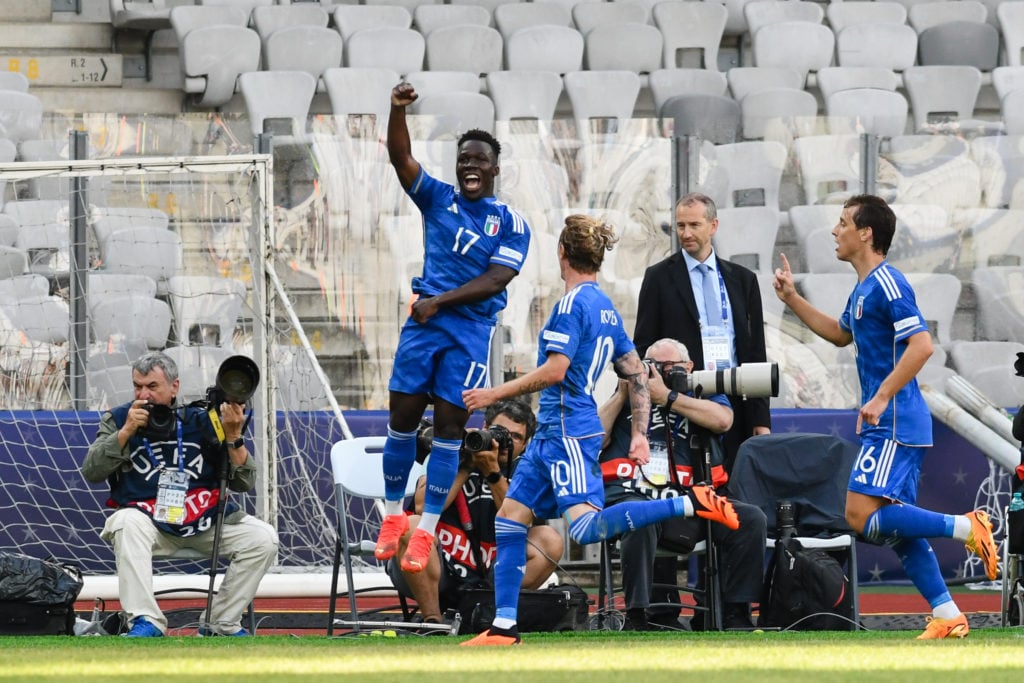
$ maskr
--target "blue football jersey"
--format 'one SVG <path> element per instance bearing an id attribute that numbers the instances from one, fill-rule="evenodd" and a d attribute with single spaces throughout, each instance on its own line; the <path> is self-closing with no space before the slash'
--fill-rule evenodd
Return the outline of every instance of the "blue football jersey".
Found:
<path id="1" fill-rule="evenodd" d="M 594 282 L 585 282 L 575 287 L 560 299 L 539 335 L 538 352 L 538 366 L 544 362 L 548 354 L 554 352 L 570 357 L 570 365 L 563 381 L 545 389 L 540 393 L 537 436 L 549 438 L 564 436 L 582 438 L 604 433 L 592 394 L 596 383 L 608 363 L 624 355 L 636 347 L 624 330 L 621 318 L 606 294 Z"/>
<path id="2" fill-rule="evenodd" d="M 906 338 L 929 329 L 917 306 L 914 291 L 902 273 L 884 261 L 853 289 L 839 322 L 841 327 L 853 335 L 858 372 L 862 391 L 862 405 L 873 397 L 881 383 L 892 371 L 906 349 Z M 893 398 L 880 418 L 878 426 L 862 425 L 862 433 L 878 430 L 887 431 L 891 438 L 901 444 L 912 446 L 927 446 L 932 444 L 932 428 L 931 415 L 915 378 L 906 384 Z"/>
<path id="3" fill-rule="evenodd" d="M 526 259 L 530 241 L 529 227 L 523 218 L 509 207 L 492 197 L 471 201 L 464 199 L 454 187 L 429 175 L 422 167 L 408 194 L 422 213 L 424 229 L 424 263 L 422 276 L 413 279 L 412 290 L 419 295 L 431 296 L 455 289 L 484 273 L 492 263 L 506 266 L 518 272 Z M 504 290 L 487 299 L 449 308 L 469 318 L 492 322 L 506 304 L 507 296 Z"/>

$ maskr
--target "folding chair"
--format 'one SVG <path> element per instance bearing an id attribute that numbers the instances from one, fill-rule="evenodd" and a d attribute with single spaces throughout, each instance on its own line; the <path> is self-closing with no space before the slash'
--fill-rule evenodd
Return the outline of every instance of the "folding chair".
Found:
<path id="1" fill-rule="evenodd" d="M 383 514 L 384 482 L 382 464 L 385 437 L 359 437 L 338 442 L 331 449 L 331 462 L 334 480 L 338 519 L 337 534 L 334 553 L 328 618 L 327 635 L 332 636 L 334 631 L 340 566 L 344 560 L 350 616 L 350 620 L 338 620 L 337 625 L 357 633 L 362 629 L 393 628 L 448 631 L 453 634 L 458 632 L 459 624 L 420 624 L 386 621 L 371 621 L 360 619 L 357 604 L 356 593 L 368 590 L 381 590 L 381 585 L 356 590 L 353 575 L 353 555 L 373 554 L 375 543 L 369 539 L 375 537 Z M 357 530 L 360 537 L 353 540 L 349 535 L 354 521 L 349 519 L 349 505 L 352 498 L 370 499 L 366 503 L 375 513 L 374 527 Z M 410 497 L 415 491 L 417 480 L 426 470 L 420 463 L 414 463 L 407 482 L 405 495 Z M 404 599 L 400 596 L 404 618 L 411 616 Z"/>
<path id="2" fill-rule="evenodd" d="M 704 565 L 704 588 L 654 583 L 651 588 L 658 589 L 670 588 L 689 593 L 694 597 L 696 604 L 690 605 L 678 605 L 674 603 L 650 603 L 650 608 L 679 606 L 705 614 L 707 631 L 721 631 L 723 620 L 719 570 L 716 552 L 713 543 L 709 554 L 707 539 L 698 542 L 690 553 L 681 554 L 659 549 L 655 557 L 672 556 L 683 558 L 702 555 L 706 557 Z M 610 610 L 614 607 L 616 589 L 613 577 L 613 553 L 617 550 L 618 538 L 602 541 L 600 551 L 600 570 L 597 609 L 595 618 L 598 630 L 617 630 L 623 624 L 612 617 Z"/>
<path id="3" fill-rule="evenodd" d="M 857 445 L 838 437 L 821 434 L 796 434 L 761 435 L 748 439 L 740 446 L 730 479 L 730 493 L 737 499 L 760 507 L 767 517 L 768 535 L 768 548 L 774 548 L 776 528 L 776 507 L 779 501 L 791 501 L 795 507 L 797 537 L 804 548 L 822 549 L 834 555 L 844 566 L 849 580 L 851 599 L 851 614 L 841 615 L 851 620 L 851 630 L 857 630 L 859 622 L 856 535 L 846 523 L 844 505 L 847 482 L 858 451 Z"/>

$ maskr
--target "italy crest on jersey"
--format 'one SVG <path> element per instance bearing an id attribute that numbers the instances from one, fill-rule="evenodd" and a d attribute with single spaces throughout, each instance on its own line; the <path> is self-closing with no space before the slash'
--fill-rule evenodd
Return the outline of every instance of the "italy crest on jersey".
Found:
<path id="1" fill-rule="evenodd" d="M 863 312 L 864 301 L 864 297 L 858 297 L 855 308 L 855 319 L 861 319 Z"/>
<path id="2" fill-rule="evenodd" d="M 500 217 L 492 215 L 487 217 L 483 228 L 484 232 L 487 236 L 493 237 L 497 235 L 500 228 Z"/>

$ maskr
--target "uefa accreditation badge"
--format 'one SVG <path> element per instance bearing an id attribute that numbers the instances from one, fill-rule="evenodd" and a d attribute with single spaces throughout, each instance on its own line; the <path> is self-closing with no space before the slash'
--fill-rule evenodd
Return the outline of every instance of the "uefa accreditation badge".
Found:
<path id="1" fill-rule="evenodd" d="M 182 471 L 172 470 L 163 470 L 160 475 L 155 507 L 153 517 L 155 521 L 178 525 L 184 524 L 184 509 L 188 486 L 188 474 Z"/>

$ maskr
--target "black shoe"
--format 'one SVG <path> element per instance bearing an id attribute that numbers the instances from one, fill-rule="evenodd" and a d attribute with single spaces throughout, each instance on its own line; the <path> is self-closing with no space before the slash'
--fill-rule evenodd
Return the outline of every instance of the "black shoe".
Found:
<path id="1" fill-rule="evenodd" d="M 624 631 L 647 631 L 658 630 L 648 622 L 645 610 L 642 608 L 627 609 L 621 630 Z"/>
<path id="2" fill-rule="evenodd" d="M 727 603 L 724 608 L 723 612 L 723 628 L 726 630 L 751 630 L 755 628 L 750 616 L 750 608 L 748 603 Z"/>

